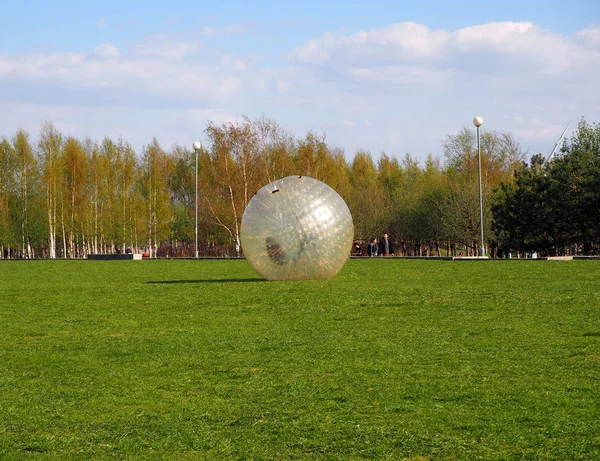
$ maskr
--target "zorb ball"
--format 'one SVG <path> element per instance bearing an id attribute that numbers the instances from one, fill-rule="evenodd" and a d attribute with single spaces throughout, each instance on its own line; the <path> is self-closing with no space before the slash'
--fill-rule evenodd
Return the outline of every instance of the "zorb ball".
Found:
<path id="1" fill-rule="evenodd" d="M 275 181 L 261 188 L 250 201 L 243 215 L 240 235 L 243 252 L 251 265 L 260 275 L 269 280 L 287 280 L 322 279 L 334 277 L 341 269 L 348 258 L 353 240 L 353 224 L 351 215 L 345 202 L 332 188 L 320 181 L 304 176 L 290 176 Z"/>

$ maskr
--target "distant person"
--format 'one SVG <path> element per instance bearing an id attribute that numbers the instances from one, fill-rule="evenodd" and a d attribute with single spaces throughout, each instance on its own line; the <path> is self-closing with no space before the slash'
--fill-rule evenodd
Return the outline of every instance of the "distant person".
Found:
<path id="1" fill-rule="evenodd" d="M 352 256 L 363 256 L 363 251 L 361 245 L 357 242 L 355 242 L 353 247 Z"/>
<path id="2" fill-rule="evenodd" d="M 368 255 L 371 257 L 377 256 L 379 251 L 379 250 L 376 237 L 375 239 L 374 237 L 370 242 L 368 248 Z"/>
<path id="3" fill-rule="evenodd" d="M 384 256 L 389 256 L 393 254 L 393 249 L 392 244 L 388 237 L 388 233 L 384 233 L 384 234 L 378 245 L 379 249 L 379 255 Z"/>

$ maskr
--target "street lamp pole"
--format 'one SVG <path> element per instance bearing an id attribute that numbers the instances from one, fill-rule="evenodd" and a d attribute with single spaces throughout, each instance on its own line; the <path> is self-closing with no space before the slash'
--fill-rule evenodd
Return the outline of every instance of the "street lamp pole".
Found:
<path id="1" fill-rule="evenodd" d="M 485 256 L 484 242 L 483 213 L 482 186 L 481 164 L 480 141 L 480 136 L 479 129 L 483 122 L 482 117 L 478 116 L 474 118 L 473 122 L 476 127 L 477 133 L 477 140 L 478 162 L 478 170 L 479 192 L 480 221 L 480 241 L 479 256 L 481 257 Z"/>
<path id="2" fill-rule="evenodd" d="M 198 141 L 193 142 L 193 148 L 195 152 L 195 243 L 194 258 L 197 259 L 199 258 L 198 249 L 198 152 L 201 147 L 201 143 Z"/>

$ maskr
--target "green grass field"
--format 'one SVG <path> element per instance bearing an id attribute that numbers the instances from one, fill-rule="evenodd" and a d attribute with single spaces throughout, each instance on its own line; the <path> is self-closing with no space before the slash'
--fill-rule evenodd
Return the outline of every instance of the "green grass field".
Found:
<path id="1" fill-rule="evenodd" d="M 349 261 L 335 280 L 269 283 L 258 278 L 245 261 L 2 261 L 0 265 L 0 459 L 277 459 L 548 460 L 600 460 L 600 261 L 442 261 L 365 259 Z"/>

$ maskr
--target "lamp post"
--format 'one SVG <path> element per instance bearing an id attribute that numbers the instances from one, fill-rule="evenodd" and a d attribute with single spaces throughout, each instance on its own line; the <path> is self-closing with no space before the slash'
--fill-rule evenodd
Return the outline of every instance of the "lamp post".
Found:
<path id="1" fill-rule="evenodd" d="M 480 219 L 480 241 L 479 256 L 481 257 L 485 256 L 484 243 L 483 218 L 482 186 L 481 169 L 480 139 L 479 129 L 483 122 L 482 117 L 478 116 L 473 119 L 473 123 L 476 127 L 477 133 L 477 141 L 478 163 L 478 170 L 479 192 Z"/>
<path id="2" fill-rule="evenodd" d="M 194 258 L 198 259 L 199 256 L 198 251 L 198 152 L 201 147 L 201 143 L 198 141 L 193 142 L 193 148 L 195 152 L 195 235 Z"/>

